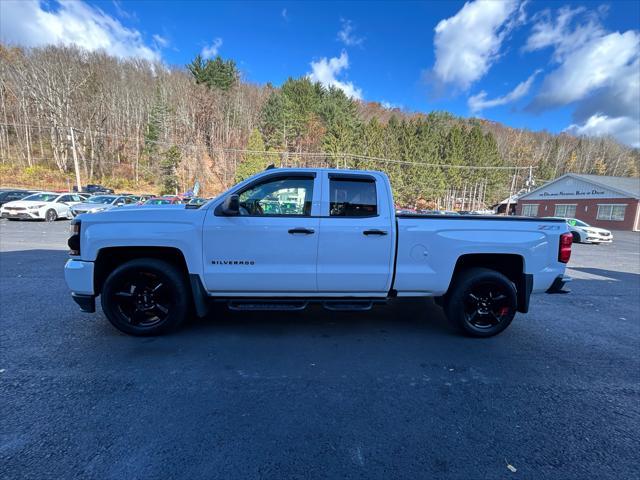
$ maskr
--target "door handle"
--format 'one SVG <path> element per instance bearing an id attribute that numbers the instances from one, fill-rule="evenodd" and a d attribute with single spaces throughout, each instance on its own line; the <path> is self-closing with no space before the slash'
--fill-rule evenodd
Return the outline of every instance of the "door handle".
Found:
<path id="1" fill-rule="evenodd" d="M 383 230 L 373 229 L 371 230 L 367 230 L 363 231 L 363 234 L 368 236 L 371 235 L 376 235 L 383 236 L 388 234 L 388 232 Z"/>
<path id="2" fill-rule="evenodd" d="M 316 232 L 312 229 L 302 228 L 292 228 L 294 229 L 289 229 L 288 232 L 290 234 L 304 234 L 308 235 Z"/>

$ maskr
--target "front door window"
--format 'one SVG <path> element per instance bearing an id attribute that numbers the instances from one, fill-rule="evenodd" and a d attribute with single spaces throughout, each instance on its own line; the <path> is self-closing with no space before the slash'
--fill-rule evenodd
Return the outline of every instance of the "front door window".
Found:
<path id="1" fill-rule="evenodd" d="M 250 187 L 239 194 L 241 216 L 278 216 L 282 215 L 299 216 L 311 216 L 314 177 L 294 177 L 278 177 L 274 179 L 270 179 Z"/>

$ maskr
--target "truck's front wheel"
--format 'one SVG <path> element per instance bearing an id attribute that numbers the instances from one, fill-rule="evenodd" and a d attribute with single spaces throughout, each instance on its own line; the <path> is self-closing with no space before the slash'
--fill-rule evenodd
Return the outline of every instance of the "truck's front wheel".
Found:
<path id="1" fill-rule="evenodd" d="M 145 258 L 129 261 L 119 266 L 108 276 L 102 288 L 101 299 L 102 308 L 109 321 L 118 329 L 128 334 L 139 336 L 149 336 L 162 334 L 174 329 L 183 322 L 189 311 L 189 300 L 191 296 L 183 274 L 173 264 L 156 259 Z"/>
<path id="2" fill-rule="evenodd" d="M 488 337 L 498 334 L 508 327 L 515 315 L 517 308 L 517 295 L 515 286 L 507 277 L 496 271 L 483 268 L 472 268 L 458 275 L 446 298 L 445 303 L 445 312 L 450 322 L 467 334 L 476 337 Z"/>

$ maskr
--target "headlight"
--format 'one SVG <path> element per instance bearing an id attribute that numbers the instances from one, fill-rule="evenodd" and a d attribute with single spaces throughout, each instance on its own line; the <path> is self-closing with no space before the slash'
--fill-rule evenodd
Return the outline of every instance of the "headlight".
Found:
<path id="1" fill-rule="evenodd" d="M 105 210 L 105 207 L 97 207 L 90 210 L 89 209 L 89 213 L 96 213 Z"/>
<path id="2" fill-rule="evenodd" d="M 30 210 L 33 210 L 42 208 L 45 205 L 41 204 L 39 205 L 35 205 L 26 207 Z"/>

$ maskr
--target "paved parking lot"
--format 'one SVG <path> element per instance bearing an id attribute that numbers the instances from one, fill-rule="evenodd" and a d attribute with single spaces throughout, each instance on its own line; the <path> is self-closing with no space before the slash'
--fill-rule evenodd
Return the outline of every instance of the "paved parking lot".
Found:
<path id="1" fill-rule="evenodd" d="M 0 221 L 0 478 L 90 478 L 101 479 L 196 478 L 379 478 L 530 479 L 639 478 L 640 424 L 640 234 L 619 232 L 612 246 L 575 245 L 570 274 L 575 277 L 572 295 L 535 296 L 529 315 L 519 315 L 509 329 L 498 337 L 484 340 L 462 338 L 448 329 L 440 310 L 429 301 L 397 302 L 369 313 L 336 314 L 318 309 L 308 313 L 231 313 L 219 308 L 207 319 L 194 321 L 172 336 L 144 339 L 124 336 L 110 326 L 102 314 L 81 314 L 70 298 L 62 277 L 68 221 L 53 224 Z"/>

